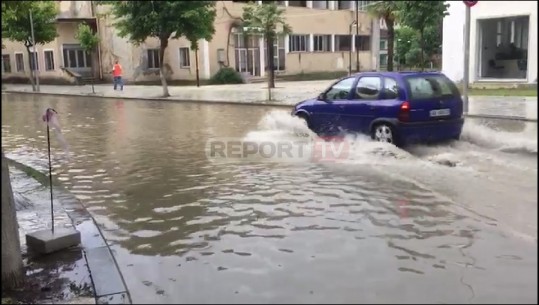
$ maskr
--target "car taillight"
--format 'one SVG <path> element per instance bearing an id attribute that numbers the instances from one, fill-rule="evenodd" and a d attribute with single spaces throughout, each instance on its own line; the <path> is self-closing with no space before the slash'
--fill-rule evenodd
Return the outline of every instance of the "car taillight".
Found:
<path id="1" fill-rule="evenodd" d="M 410 103 L 407 101 L 406 101 L 401 104 L 399 113 L 398 117 L 399 121 L 409 121 Z"/>

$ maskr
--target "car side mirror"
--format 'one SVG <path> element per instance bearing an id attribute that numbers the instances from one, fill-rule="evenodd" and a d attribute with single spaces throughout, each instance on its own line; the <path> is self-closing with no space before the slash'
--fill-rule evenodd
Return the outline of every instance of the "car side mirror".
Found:
<path id="1" fill-rule="evenodd" d="M 317 99 L 321 101 L 326 101 L 326 95 L 325 93 L 321 93 L 318 97 Z"/>

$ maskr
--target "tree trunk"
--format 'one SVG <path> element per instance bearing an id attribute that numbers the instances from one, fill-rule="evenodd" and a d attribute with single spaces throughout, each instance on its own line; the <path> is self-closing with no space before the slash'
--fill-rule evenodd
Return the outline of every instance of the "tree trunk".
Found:
<path id="1" fill-rule="evenodd" d="M 160 67 L 160 77 L 163 89 L 163 97 L 169 97 L 170 95 L 168 89 L 164 67 L 164 53 L 168 45 L 168 35 L 167 38 L 161 38 L 160 41 L 160 46 L 159 55 L 160 63 L 159 61 Z"/>
<path id="2" fill-rule="evenodd" d="M 421 70 L 423 73 L 424 69 L 424 37 L 424 31 L 422 28 L 420 31 L 420 45 L 421 49 L 420 56 L 420 62 Z"/>
<path id="3" fill-rule="evenodd" d="M 274 64 L 274 47 L 273 49 L 274 40 L 272 36 L 267 34 L 266 39 L 266 45 L 268 54 L 267 59 L 268 84 L 268 88 L 275 88 L 275 77 L 274 73 L 275 69 Z"/>
<path id="4" fill-rule="evenodd" d="M 30 48 L 31 47 L 27 46 L 28 59 L 30 71 L 30 80 L 32 87 L 32 91 L 36 92 L 36 88 L 34 75 L 34 71 L 32 68 L 32 58 L 33 54 L 30 50 Z M 35 62 L 35 59 L 34 60 Z"/>
<path id="5" fill-rule="evenodd" d="M 3 288 L 12 289 L 19 287 L 23 283 L 24 279 L 23 266 L 16 213 L 15 204 L 10 181 L 8 165 L 2 150 L 1 153 L 1 161 L 2 195 L 1 203 L 2 207 L 1 218 L 2 222 L 1 226 L 2 242 L 2 263 L 1 261 L 2 284 Z"/>
<path id="6" fill-rule="evenodd" d="M 95 94 L 94 81 L 95 83 L 95 72 L 94 68 L 95 64 L 92 60 L 91 67 L 91 79 L 92 93 Z M 89 54 L 91 55 L 91 57 L 93 60 L 93 54 Z"/>
<path id="7" fill-rule="evenodd" d="M 395 35 L 394 24 L 393 20 L 386 20 L 387 27 L 388 31 L 388 56 L 387 71 L 391 72 L 392 70 L 393 72 L 394 51 L 394 45 Z"/>

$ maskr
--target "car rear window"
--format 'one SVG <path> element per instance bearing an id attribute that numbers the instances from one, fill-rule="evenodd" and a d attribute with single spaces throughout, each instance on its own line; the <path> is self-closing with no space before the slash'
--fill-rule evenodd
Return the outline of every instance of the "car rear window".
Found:
<path id="1" fill-rule="evenodd" d="M 421 99 L 438 98 L 448 96 L 460 96 L 459 92 L 455 85 L 447 77 L 440 75 L 423 75 L 421 76 L 410 76 L 405 78 L 409 93 L 409 97 L 413 100 L 417 99 Z"/>

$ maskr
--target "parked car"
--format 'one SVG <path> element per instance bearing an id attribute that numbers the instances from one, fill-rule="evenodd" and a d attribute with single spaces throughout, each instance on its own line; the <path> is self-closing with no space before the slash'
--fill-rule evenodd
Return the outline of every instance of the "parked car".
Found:
<path id="1" fill-rule="evenodd" d="M 303 101 L 294 106 L 292 114 L 304 119 L 311 130 L 320 135 L 329 136 L 345 133 L 361 133 L 369 135 L 376 141 L 387 142 L 400 146 L 412 143 L 423 142 L 433 142 L 459 139 L 464 122 L 463 111 L 463 102 L 457 86 L 442 73 L 434 72 L 365 72 L 342 78 L 334 83 L 316 98 Z"/>

